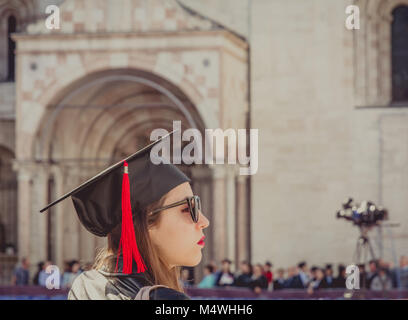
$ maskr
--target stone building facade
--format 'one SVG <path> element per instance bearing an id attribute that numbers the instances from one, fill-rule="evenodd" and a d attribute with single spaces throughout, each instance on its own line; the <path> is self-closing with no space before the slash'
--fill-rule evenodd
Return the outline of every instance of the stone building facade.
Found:
<path id="1" fill-rule="evenodd" d="M 259 129 L 259 170 L 254 176 L 240 176 L 236 167 L 228 165 L 188 166 L 181 168 L 195 179 L 194 189 L 204 199 L 204 209 L 211 221 L 203 263 L 228 257 L 236 262 L 246 259 L 256 262 L 272 261 L 275 267 L 286 267 L 304 259 L 314 264 L 350 262 L 359 231 L 350 224 L 336 219 L 335 214 L 346 197 L 351 196 L 358 200 L 368 199 L 389 208 L 391 220 L 400 222 L 400 226 L 394 229 L 395 251 L 401 254 L 408 252 L 408 199 L 405 195 L 408 190 L 407 103 L 393 100 L 392 27 L 395 8 L 408 5 L 404 0 L 309 0 L 208 0 L 205 5 L 199 0 L 127 0 L 4 1 L 0 2 L 0 16 L 9 18 L 11 12 L 16 18 L 15 82 L 9 79 L 8 50 L 1 44 L 0 63 L 0 158 L 9 164 L 14 161 L 17 204 L 15 230 L 19 257 L 29 256 L 32 263 L 50 258 L 62 267 L 62 261 L 75 258 L 91 262 L 97 247 L 104 245 L 104 239 L 90 236 L 80 224 L 69 201 L 59 204 L 48 214 L 40 215 L 38 211 L 45 203 L 68 191 L 109 164 L 145 144 L 151 130 L 158 127 L 171 129 L 172 120 L 182 120 L 182 128 L 255 128 Z M 46 4 L 58 4 L 61 16 L 61 29 L 51 31 L 44 26 Z M 345 9 L 350 3 L 360 8 L 360 30 L 347 30 Z M 7 26 L 2 18 L 0 42 L 8 44 Z"/>

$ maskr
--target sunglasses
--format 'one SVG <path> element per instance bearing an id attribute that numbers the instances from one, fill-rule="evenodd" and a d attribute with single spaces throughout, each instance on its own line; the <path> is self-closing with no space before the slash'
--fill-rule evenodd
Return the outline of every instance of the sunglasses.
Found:
<path id="1" fill-rule="evenodd" d="M 197 223 L 199 219 L 199 210 L 201 210 L 201 201 L 199 196 L 193 196 L 191 197 L 160 208 L 153 210 L 152 213 L 156 213 L 160 211 L 182 205 L 187 203 L 191 217 L 193 221 L 193 222 Z"/>

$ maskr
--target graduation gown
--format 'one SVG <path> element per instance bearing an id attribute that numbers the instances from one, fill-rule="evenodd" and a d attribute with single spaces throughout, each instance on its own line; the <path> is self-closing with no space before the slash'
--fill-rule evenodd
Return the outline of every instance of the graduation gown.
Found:
<path id="1" fill-rule="evenodd" d="M 68 300 L 134 300 L 141 287 L 152 285 L 143 273 L 133 273 L 128 275 L 121 273 L 121 269 L 119 264 L 119 273 L 109 273 L 104 270 L 96 270 L 94 269 L 84 272 L 75 279 L 68 295 Z M 190 300 L 190 297 L 173 289 L 165 287 L 160 287 L 151 290 L 149 296 L 150 300 Z"/>

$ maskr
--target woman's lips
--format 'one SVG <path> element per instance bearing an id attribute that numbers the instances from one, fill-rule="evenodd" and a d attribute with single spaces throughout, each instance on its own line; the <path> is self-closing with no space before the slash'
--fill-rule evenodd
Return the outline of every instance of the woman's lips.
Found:
<path id="1" fill-rule="evenodd" d="M 203 236 L 198 242 L 197 244 L 199 245 L 203 245 L 204 247 L 205 241 L 204 243 L 205 236 Z"/>

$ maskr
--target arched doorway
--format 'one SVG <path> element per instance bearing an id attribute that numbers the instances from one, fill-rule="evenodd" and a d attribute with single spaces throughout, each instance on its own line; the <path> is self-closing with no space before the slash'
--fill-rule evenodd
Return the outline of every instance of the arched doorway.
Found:
<path id="1" fill-rule="evenodd" d="M 49 104 L 36 138 L 34 153 L 37 162 L 42 164 L 44 177 L 34 180 L 33 190 L 42 190 L 41 195 L 32 200 L 41 199 L 48 203 L 57 195 L 63 194 L 105 168 L 131 154 L 150 142 L 150 134 L 153 129 L 160 128 L 172 131 L 173 121 L 180 120 L 182 129 L 194 127 L 203 133 L 205 126 L 201 117 L 194 105 L 182 90 L 168 81 L 154 74 L 145 71 L 125 69 L 117 69 L 93 73 L 73 83 L 66 88 Z M 80 224 L 70 202 L 66 201 L 53 209 L 48 215 L 56 215 L 43 221 L 43 230 L 47 230 L 47 237 L 42 237 L 43 255 L 54 260 L 60 266 L 64 260 L 79 259 L 84 263 L 93 261 L 96 252 L 95 249 L 104 245 L 105 239 L 92 236 Z M 193 179 L 193 190 L 201 195 L 207 216 L 211 219 L 212 192 L 211 179 L 211 171 L 204 165 L 181 165 L 180 169 Z M 209 240 L 203 256 L 212 258 L 212 240 Z"/>

